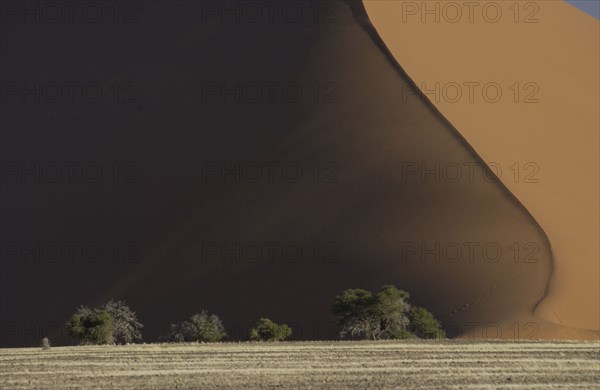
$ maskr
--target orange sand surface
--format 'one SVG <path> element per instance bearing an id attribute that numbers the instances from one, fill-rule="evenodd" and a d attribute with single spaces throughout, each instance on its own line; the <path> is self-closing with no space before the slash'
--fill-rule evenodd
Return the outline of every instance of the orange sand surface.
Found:
<path id="1" fill-rule="evenodd" d="M 485 161 L 502 170 L 501 180 L 537 220 L 549 238 L 554 258 L 554 269 L 548 295 L 537 308 L 536 316 L 565 326 L 588 329 L 600 329 L 599 254 L 599 149 L 600 33 L 598 20 L 561 1 L 542 1 L 522 3 L 518 15 L 510 2 L 495 2 L 495 6 L 480 1 L 469 18 L 468 8 L 462 8 L 462 18 L 453 6 L 443 2 L 427 2 L 429 15 L 419 2 L 364 1 L 370 19 L 388 48 L 407 73 Z M 503 16 L 494 16 L 498 4 Z M 496 90 L 501 90 L 502 98 L 496 98 Z M 469 85 L 474 87 L 470 95 Z"/>

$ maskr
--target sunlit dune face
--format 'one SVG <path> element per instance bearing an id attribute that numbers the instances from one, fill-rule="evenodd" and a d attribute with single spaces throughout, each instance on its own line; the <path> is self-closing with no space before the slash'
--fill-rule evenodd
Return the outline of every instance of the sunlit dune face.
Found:
<path id="1" fill-rule="evenodd" d="M 502 171 L 502 181 L 535 218 L 550 240 L 555 260 L 555 268 L 548 298 L 537 308 L 540 316 L 560 324 L 591 329 L 599 329 L 599 267 L 598 182 L 599 74 L 599 21 L 561 1 L 516 3 L 502 2 L 475 2 L 470 9 L 458 3 L 433 2 L 429 3 L 366 1 L 365 6 L 371 20 L 393 55 L 415 82 L 485 160 Z"/>

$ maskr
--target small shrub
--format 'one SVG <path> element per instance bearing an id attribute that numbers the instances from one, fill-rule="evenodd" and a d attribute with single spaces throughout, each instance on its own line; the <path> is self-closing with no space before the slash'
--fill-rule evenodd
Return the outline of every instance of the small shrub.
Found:
<path id="1" fill-rule="evenodd" d="M 217 315 L 209 314 L 205 309 L 199 313 L 192 315 L 190 319 L 180 324 L 170 324 L 168 332 L 161 340 L 172 342 L 217 342 L 223 340 L 227 335 L 224 327 L 220 319 Z"/>
<path id="2" fill-rule="evenodd" d="M 50 342 L 48 337 L 44 337 L 41 342 L 41 346 L 42 350 L 47 350 L 51 349 L 51 347 Z"/>
<path id="3" fill-rule="evenodd" d="M 292 333 L 292 329 L 286 324 L 278 324 L 266 318 L 260 318 L 255 325 L 249 332 L 249 339 L 253 341 L 281 341 L 287 339 Z"/>
<path id="4" fill-rule="evenodd" d="M 441 327 L 439 323 L 429 311 L 421 307 L 413 307 L 409 313 L 410 323 L 410 327 L 412 331 L 417 337 L 427 339 L 436 339 L 445 338 L 445 332 Z"/>
<path id="5" fill-rule="evenodd" d="M 185 342 L 185 336 L 183 333 L 182 328 L 180 324 L 173 324 L 173 323 L 169 325 L 166 335 L 160 337 L 160 341 L 167 342 Z"/>

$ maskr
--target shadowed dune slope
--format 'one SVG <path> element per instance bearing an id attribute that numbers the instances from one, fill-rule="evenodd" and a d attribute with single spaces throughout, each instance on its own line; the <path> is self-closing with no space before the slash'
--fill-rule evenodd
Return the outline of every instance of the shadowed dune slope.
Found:
<path id="1" fill-rule="evenodd" d="M 366 11 L 386 46 L 415 82 L 485 160 L 502 170 L 502 181 L 541 225 L 552 244 L 555 266 L 547 298 L 538 306 L 537 315 L 562 325 L 600 330 L 599 174 L 600 84 L 600 21 L 562 1 L 540 1 L 521 3 L 516 10 L 511 2 L 479 2 L 469 22 L 467 8 L 461 8 L 462 16 L 456 20 L 455 10 L 440 2 L 436 13 L 434 4 L 428 4 L 430 13 L 416 2 L 365 1 Z M 489 13 L 486 20 L 483 13 L 487 6 Z M 474 86 L 470 94 L 468 83 Z M 501 18 L 495 15 L 498 8 Z"/>
<path id="2" fill-rule="evenodd" d="M 144 16 L 136 26 L 32 26 L 10 25 L 2 36 L 3 80 L 96 80 L 103 85 L 133 80 L 140 89 L 136 103 L 116 104 L 110 99 L 94 104 L 24 104 L 10 99 L 2 110 L 2 161 L 93 161 L 104 167 L 119 162 L 133 162 L 139 169 L 133 182 L 26 184 L 9 179 L 2 187 L 2 242 L 94 242 L 106 249 L 98 261 L 25 261 L 17 255 L 7 255 L 2 264 L 1 320 L 17 324 L 62 323 L 79 303 L 95 304 L 110 298 L 125 299 L 144 322 L 146 338 L 152 340 L 165 331 L 168 323 L 182 320 L 203 308 L 218 313 L 233 336 L 241 334 L 259 315 L 294 324 L 296 338 L 333 338 L 330 298 L 346 287 L 376 288 L 388 282 L 410 291 L 414 302 L 432 309 L 453 335 L 492 323 L 501 325 L 502 337 L 513 338 L 515 328 L 534 337 L 589 337 L 577 330 L 558 327 L 530 315 L 544 294 L 551 271 L 551 253 L 544 234 L 527 212 L 493 176 L 483 174 L 485 165 L 460 136 L 418 93 L 403 96 L 402 84 L 407 81 L 363 27 L 369 23 L 364 12 L 341 2 L 334 3 L 335 19 L 317 23 L 309 16 L 294 24 L 283 21 L 251 23 L 224 22 L 214 17 L 200 23 L 200 2 L 143 2 Z M 300 99 L 274 97 L 251 101 L 249 92 L 239 98 L 218 88 L 257 83 L 261 92 L 268 83 L 294 83 L 303 93 Z M 435 169 L 436 163 L 469 166 L 471 176 L 456 181 L 438 173 L 402 175 L 406 168 Z M 34 344 L 40 340 L 4 331 L 2 345 Z M 132 243 L 136 255 L 113 257 L 114 244 Z M 302 12 L 312 16 L 315 4 L 307 2 Z M 235 164 L 240 163 L 241 179 L 236 180 Z M 275 167 L 272 181 L 264 165 Z M 219 176 L 221 163 L 229 170 Z M 77 48 L 77 55 L 62 47 Z"/>

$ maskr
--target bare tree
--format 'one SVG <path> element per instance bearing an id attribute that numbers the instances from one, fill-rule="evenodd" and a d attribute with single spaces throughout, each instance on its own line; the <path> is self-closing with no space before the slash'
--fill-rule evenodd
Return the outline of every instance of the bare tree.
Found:
<path id="1" fill-rule="evenodd" d="M 141 329 L 143 328 L 143 324 L 138 319 L 135 312 L 134 312 L 122 301 L 113 301 L 111 300 L 100 308 L 107 312 L 112 318 L 113 333 L 114 341 L 117 343 L 124 344 L 142 341 Z"/>

